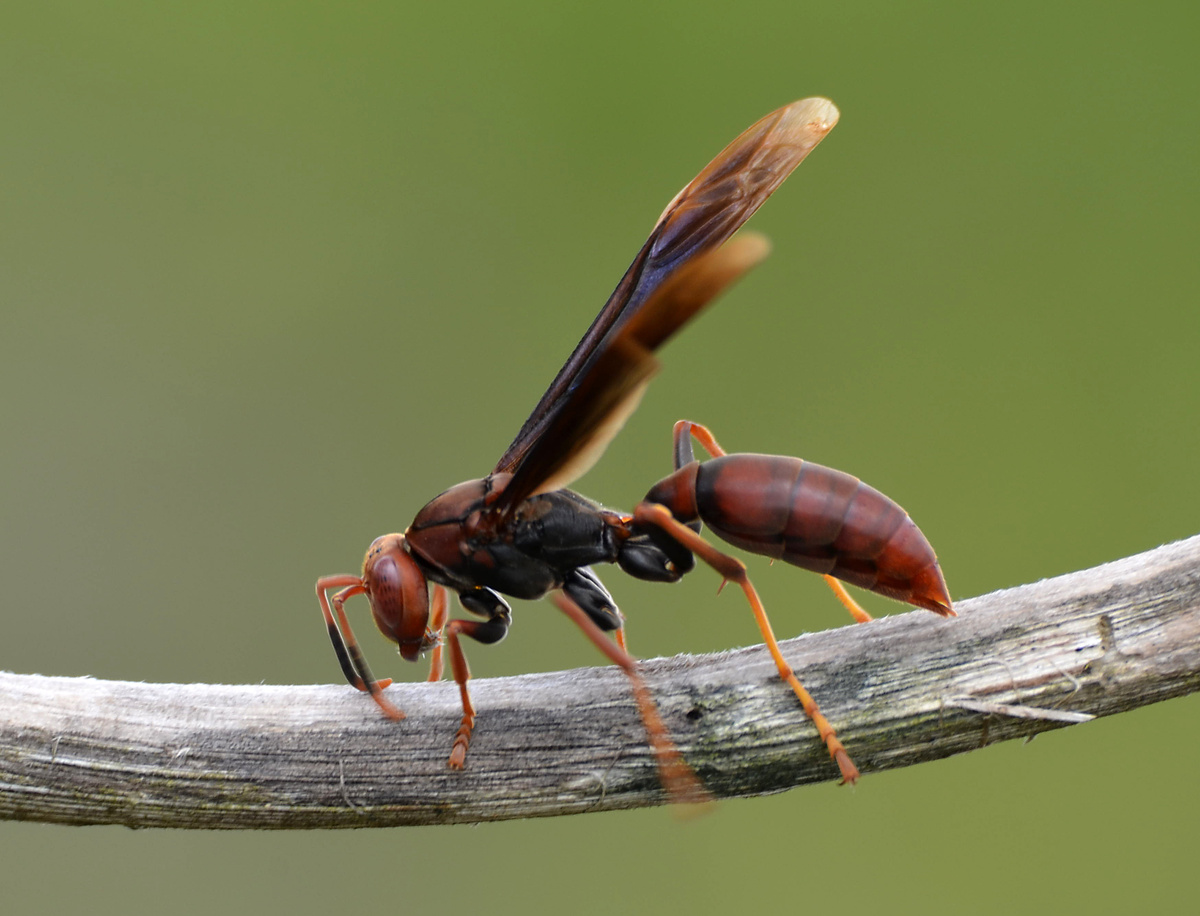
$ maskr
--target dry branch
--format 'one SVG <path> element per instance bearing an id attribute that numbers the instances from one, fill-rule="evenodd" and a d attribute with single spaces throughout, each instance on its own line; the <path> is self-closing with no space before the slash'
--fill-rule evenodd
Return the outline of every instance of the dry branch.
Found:
<path id="1" fill-rule="evenodd" d="M 381 719 L 374 705 L 347 686 L 231 686 L 142 684 L 0 673 L 0 816 L 7 819 L 201 828 L 313 828 L 468 822 L 655 805 L 664 799 L 624 675 L 613 667 L 473 681 L 479 719 L 466 771 L 449 771 L 444 763 L 461 713 L 453 683 L 396 685 L 388 692 L 409 715 L 399 724 Z M 1200 687 L 1200 536 L 1103 566 L 961 602 L 957 619 L 943 620 L 921 611 L 785 641 L 784 651 L 835 726 L 863 773 L 930 760 L 1189 693 Z M 761 646 L 713 655 L 649 660 L 644 670 L 669 728 L 706 785 L 718 797 L 762 794 L 837 777 L 836 768 Z"/>

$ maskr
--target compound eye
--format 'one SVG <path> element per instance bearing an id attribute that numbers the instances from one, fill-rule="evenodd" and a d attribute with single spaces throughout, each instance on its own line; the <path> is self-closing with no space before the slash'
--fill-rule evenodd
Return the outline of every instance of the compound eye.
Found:
<path id="1" fill-rule="evenodd" d="M 401 656 L 410 661 L 419 658 L 429 616 L 428 588 L 423 572 L 408 552 L 402 535 L 392 534 L 376 539 L 368 550 L 364 562 L 363 579 L 377 627 L 388 638 L 399 645 Z"/>

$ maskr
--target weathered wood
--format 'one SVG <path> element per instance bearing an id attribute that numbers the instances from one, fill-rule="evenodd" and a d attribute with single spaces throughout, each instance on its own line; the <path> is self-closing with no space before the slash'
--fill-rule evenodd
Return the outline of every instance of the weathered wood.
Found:
<path id="1" fill-rule="evenodd" d="M 659 804 L 664 799 L 624 675 L 612 667 L 473 681 L 479 719 L 465 772 L 450 771 L 445 762 L 460 713 L 454 684 L 396 684 L 388 693 L 409 715 L 399 724 L 381 719 L 375 705 L 347 686 L 235 686 L 151 684 L 0 674 L 0 817 L 65 823 L 206 828 L 300 828 L 438 824 L 549 815 Z M 1200 685 L 1200 536 L 1114 563 L 957 603 L 960 618 L 944 620 L 922 611 L 785 641 L 784 651 L 835 726 L 863 773 L 910 765 L 1192 692 Z M 762 647 L 645 662 L 646 675 L 673 736 L 716 797 L 762 794 L 837 777 L 837 770 Z"/>

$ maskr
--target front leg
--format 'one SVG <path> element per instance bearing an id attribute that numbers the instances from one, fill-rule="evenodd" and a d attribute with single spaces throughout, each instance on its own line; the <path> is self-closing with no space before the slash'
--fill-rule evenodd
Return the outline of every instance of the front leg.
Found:
<path id="1" fill-rule="evenodd" d="M 456 735 L 447 765 L 454 769 L 463 769 L 476 715 L 468 687 L 470 670 L 459 639 L 460 634 L 483 644 L 495 644 L 504 638 L 511 624 L 511 609 L 499 595 L 490 589 L 480 588 L 460 593 L 460 601 L 467 610 L 480 615 L 487 615 L 488 619 L 481 621 L 455 619 L 446 624 L 445 633 L 449 649 L 452 674 L 459 687 L 463 713 L 460 727 Z"/>
<path id="2" fill-rule="evenodd" d="M 383 696 L 382 691 L 392 683 L 391 678 L 376 681 L 354 636 L 344 609 L 344 603 L 350 597 L 367 592 L 361 577 L 344 575 L 323 577 L 316 584 L 316 590 L 331 641 L 344 675 L 350 685 L 361 691 L 368 692 L 388 718 L 397 721 L 404 718 L 404 713 Z M 332 602 L 337 618 L 336 623 L 326 591 L 332 588 L 342 588 L 333 597 Z"/>
<path id="3" fill-rule="evenodd" d="M 432 589 L 431 613 L 428 638 L 432 644 L 430 669 L 427 681 L 432 682 L 440 681 L 444 672 L 443 650 L 444 634 L 448 616 L 448 604 L 447 589 L 443 586 L 435 584 Z"/>

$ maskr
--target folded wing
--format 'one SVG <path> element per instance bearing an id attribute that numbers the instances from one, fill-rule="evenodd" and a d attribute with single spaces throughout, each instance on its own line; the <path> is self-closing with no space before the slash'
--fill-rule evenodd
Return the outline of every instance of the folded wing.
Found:
<path id="1" fill-rule="evenodd" d="M 623 278 L 494 469 L 514 474 L 496 504 L 508 512 L 528 496 L 566 486 L 594 463 L 634 409 L 658 364 L 652 353 L 728 285 L 764 258 L 769 247 L 763 238 L 752 235 L 726 242 L 834 126 L 839 114 L 832 102 L 817 98 L 798 101 L 769 114 L 741 134 L 670 202 Z"/>

